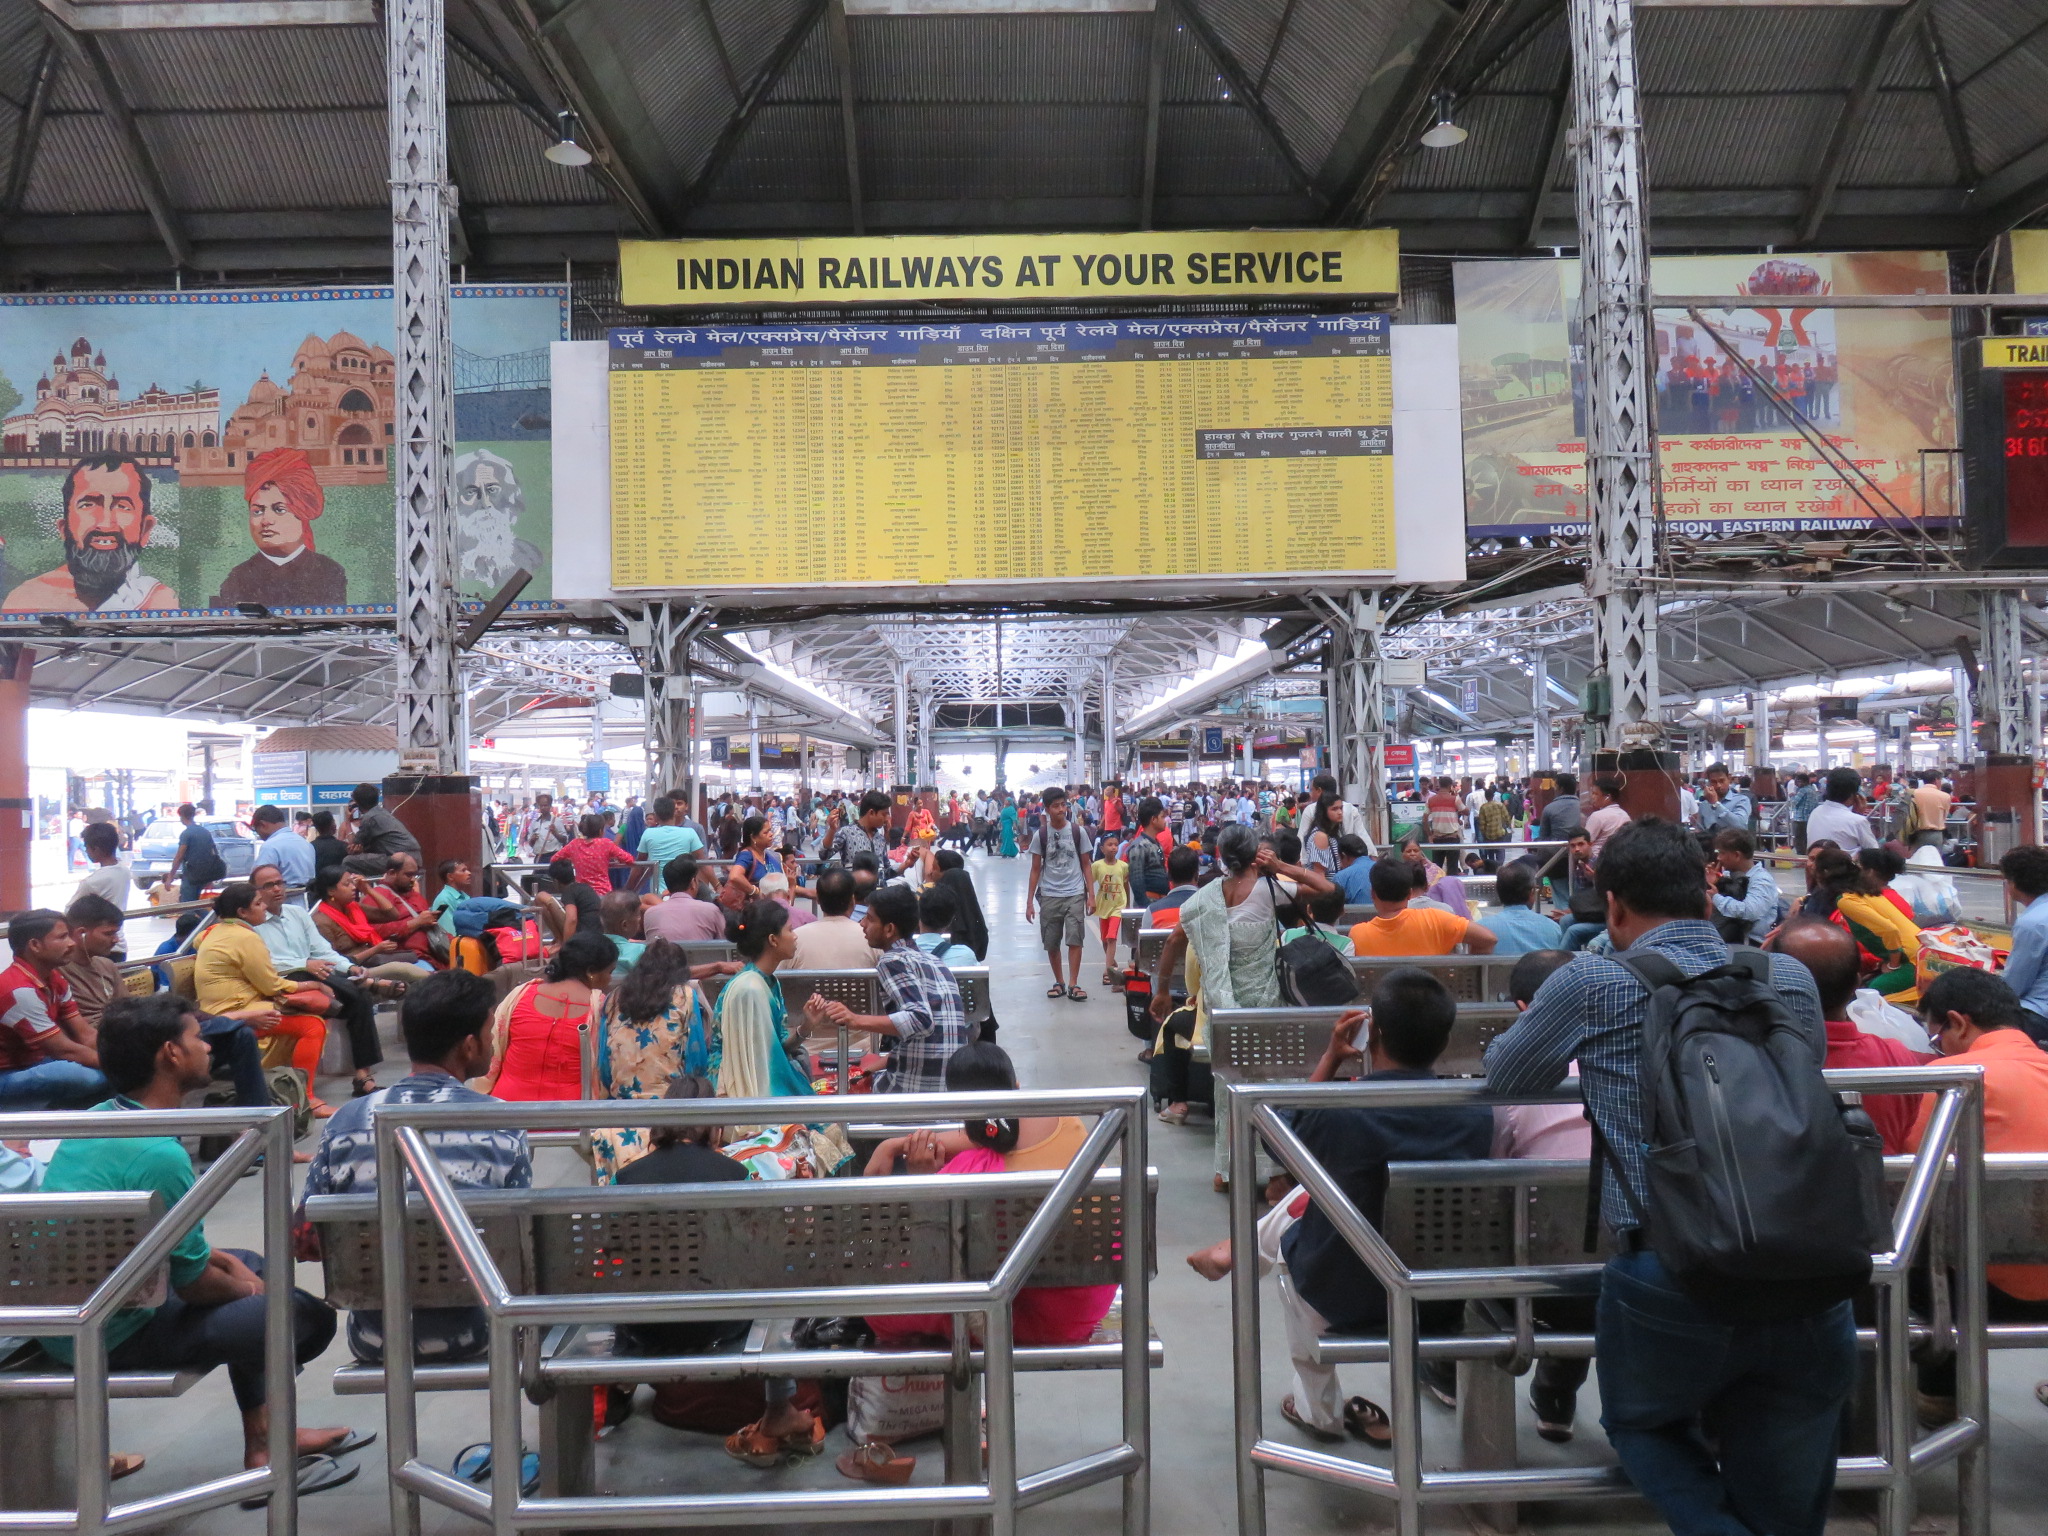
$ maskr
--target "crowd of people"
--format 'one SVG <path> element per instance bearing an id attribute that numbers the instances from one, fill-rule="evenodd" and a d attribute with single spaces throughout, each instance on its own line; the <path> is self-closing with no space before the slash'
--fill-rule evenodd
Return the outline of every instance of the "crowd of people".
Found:
<path id="1" fill-rule="evenodd" d="M 1542 1359 L 1529 1388 L 1539 1434 L 1569 1441 L 1588 1369 L 1599 1371 L 1603 1428 L 1629 1473 L 1675 1529 L 1820 1534 L 1855 1361 L 1853 1298 L 1833 1295 L 1768 1316 L 1732 1316 L 1678 1282 L 1656 1223 L 1642 1052 L 1654 994 L 1640 966 L 1681 987 L 1756 963 L 1805 1067 L 1911 1065 L 1937 1056 L 1983 1066 L 1990 1150 L 2048 1150 L 2048 849 L 2016 848 L 2000 864 L 2019 914 L 2003 974 L 1959 965 L 1927 980 L 1922 935 L 1960 915 L 1938 842 L 1916 838 L 1949 814 L 1906 786 L 1907 818 L 1876 817 L 1890 790 L 1837 768 L 1803 814 L 1805 889 L 1793 900 L 1760 855 L 1757 796 L 1719 763 L 1689 784 L 1680 822 L 1630 816 L 1621 781 L 1556 774 L 1546 804 L 1507 784 L 1432 784 L 1415 834 L 1375 846 L 1328 775 L 1299 795 L 1252 784 L 1075 787 L 900 807 L 889 795 L 733 798 L 694 818 L 679 792 L 628 807 L 632 825 L 538 801 L 505 835 L 542 867 L 508 903 L 449 860 L 424 890 L 418 842 L 364 790 L 342 827 L 301 829 L 259 807 L 259 863 L 164 943 L 165 964 L 189 956 L 190 991 L 131 995 L 118 962 L 124 911 L 102 886 L 13 920 L 0 1024 L 0 1108 L 175 1108 L 202 1092 L 267 1104 L 289 1068 L 323 1129 L 307 1160 L 306 1195 L 371 1192 L 378 1104 L 603 1099 L 620 1103 L 619 1125 L 588 1134 L 583 1149 L 597 1182 L 632 1184 L 904 1174 L 951 1177 L 1066 1167 L 1086 1133 L 1078 1120 L 989 1118 L 859 1149 L 812 1101 L 834 1089 L 818 1049 L 843 1035 L 859 1045 L 854 1080 L 872 1094 L 1012 1090 L 1019 1078 L 991 1023 L 971 1026 L 957 970 L 987 960 L 991 934 L 967 854 L 1023 858 L 1023 908 L 1053 971 L 1047 1001 L 1086 1001 L 1081 972 L 1092 931 L 1107 984 L 1149 999 L 1146 1062 L 1160 1119 L 1178 1126 L 1214 1094 L 1201 1058 L 1213 1011 L 1283 1004 L 1275 949 L 1308 941 L 1370 958 L 1510 954 L 1517 1020 L 1486 1052 L 1487 1084 L 1505 1096 L 1579 1082 L 1584 1106 L 1313 1110 L 1292 1128 L 1370 1222 L 1381 1221 L 1391 1163 L 1514 1157 L 1610 1159 L 1600 1210 L 1614 1247 L 1598 1294 L 1545 1300 L 1539 1328 L 1596 1334 L 1594 1360 Z M 1279 1412 L 1310 1440 L 1391 1443 L 1391 1417 L 1315 1357 L 1323 1334 L 1385 1332 L 1387 1297 L 1330 1217 L 1266 1157 L 1234 1170 L 1218 1136 L 1214 1181 L 1254 1180 L 1268 1204 L 1251 1262 L 1276 1277 L 1295 1380 Z M 166 1303 L 124 1314 L 113 1358 L 120 1369 L 227 1367 L 243 1414 L 248 1465 L 263 1454 L 261 1261 L 208 1243 L 201 1226 L 178 1248 Z M 1432 1078 L 1457 1020 L 1450 992 L 1426 970 L 1383 970 L 1365 1008 L 1341 1018 L 1309 1080 Z M 192 1159 L 177 1141 L 72 1138 L 39 1177 L 48 1190 L 154 1189 L 171 1202 L 192 1185 Z M 725 1441 L 733 1458 L 764 1469 L 824 1448 L 824 1418 L 795 1379 L 779 1378 Z M 526 1187 L 534 1157 L 521 1131 L 450 1132 L 435 1149 L 459 1188 Z M 1113 1286 L 1027 1289 L 1015 1312 L 1020 1344 L 1085 1341 L 1114 1303 Z M 767 1123 L 650 1133 L 627 1104 L 712 1097 L 791 1102 Z M 480 1311 L 420 1311 L 411 1328 L 421 1361 L 474 1359 L 488 1342 Z M 467 945 L 495 908 L 531 909 L 546 953 L 537 975 Z M 851 968 L 874 972 L 876 1012 L 821 998 L 786 1002 L 782 972 Z M 1914 1151 L 1930 1124 L 1923 1097 L 1876 1094 L 1864 1106 L 1883 1151 Z M 2003 1265 L 1986 1278 L 1993 1317 L 2048 1321 L 2048 1277 Z M 302 1492 L 346 1482 L 352 1431 L 301 1430 Z M 1120 918 L 1132 906 L 1169 935 L 1149 976 L 1119 964 Z M 349 1037 L 353 1095 L 334 1108 L 312 1092 L 330 1027 Z M 319 1355 L 344 1321 L 302 1291 L 293 1300 L 295 1357 Z M 859 1322 L 883 1349 L 951 1339 L 944 1315 Z M 1954 1361 L 1923 1364 L 1915 1407 L 1930 1426 L 1955 1417 Z M 900 1483 L 914 1460 L 873 1441 L 838 1459 L 849 1478 Z M 407 1070 L 382 1087 L 376 1006 L 397 999 Z M 382 1360 L 383 1319 L 355 1311 L 341 1336 L 360 1361 Z M 622 1354 L 699 1347 L 652 1327 L 620 1330 Z M 1196 1273 L 1218 1279 L 1239 1261 L 1226 1241 L 1190 1255 Z M 1420 1386 L 1453 1403 L 1456 1372 L 1424 1361 Z M 1459 1331 L 1456 1303 L 1421 1310 L 1423 1333 Z M 733 957 L 704 961 L 683 946 L 727 939 Z M 301 1223 L 300 1256 L 318 1257 L 318 1229 Z M 632 1412 L 632 1392 L 612 1391 L 606 1416 Z"/>

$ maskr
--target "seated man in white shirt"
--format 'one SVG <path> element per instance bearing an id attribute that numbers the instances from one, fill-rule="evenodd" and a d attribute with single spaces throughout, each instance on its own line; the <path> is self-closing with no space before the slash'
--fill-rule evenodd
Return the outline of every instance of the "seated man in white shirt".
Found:
<path id="1" fill-rule="evenodd" d="M 854 904 L 855 882 L 851 872 L 833 865 L 820 872 L 815 887 L 819 918 L 795 931 L 795 951 L 788 968 L 796 970 L 861 969 L 873 967 L 879 956 L 869 945 L 861 924 L 849 915 Z"/>

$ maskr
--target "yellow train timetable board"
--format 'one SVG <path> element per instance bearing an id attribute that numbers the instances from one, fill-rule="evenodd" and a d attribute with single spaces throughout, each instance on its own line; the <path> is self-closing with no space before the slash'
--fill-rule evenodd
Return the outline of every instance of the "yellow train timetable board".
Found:
<path id="1" fill-rule="evenodd" d="M 1391 357 L 1387 316 L 1368 314 L 912 325 L 698 326 L 613 330 L 610 340 L 613 584 L 618 589 L 859 586 L 1387 573 L 1394 568 Z"/>

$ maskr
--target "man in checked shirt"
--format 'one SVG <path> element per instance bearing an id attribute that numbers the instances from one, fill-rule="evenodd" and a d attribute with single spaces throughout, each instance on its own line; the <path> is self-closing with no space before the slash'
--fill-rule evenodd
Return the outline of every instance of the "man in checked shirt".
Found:
<path id="1" fill-rule="evenodd" d="M 1705 1314 L 1672 1280 L 1641 1233 L 1636 1210 L 1648 1206 L 1639 1064 L 1649 993 L 1633 974 L 1608 956 L 1587 953 L 1552 974 L 1514 1025 L 1494 1042 L 1486 1056 L 1488 1089 L 1507 1095 L 1557 1087 L 1576 1057 L 1588 1111 L 1628 1177 L 1633 1203 L 1609 1170 L 1602 1181 L 1602 1215 L 1621 1246 L 1604 1273 L 1595 1331 L 1604 1429 L 1629 1476 L 1679 1536 L 1822 1536 L 1833 1485 L 1841 1411 L 1855 1379 L 1856 1349 L 1850 1302 L 1780 1323 L 1726 1324 Z M 1730 952 L 1708 919 L 1704 859 L 1686 830 L 1650 817 L 1613 834 L 1595 873 L 1614 950 L 1655 951 L 1689 977 L 1728 963 Z M 1817 989 L 1808 970 L 1791 957 L 1772 954 L 1771 975 L 1795 1018 L 1809 1032 L 1816 1066 L 1825 1060 L 1826 1038 Z"/>
<path id="2" fill-rule="evenodd" d="M 890 884 L 875 888 L 862 924 L 869 945 L 880 953 L 876 968 L 885 1014 L 857 1015 L 843 1002 L 811 998 L 806 1011 L 835 1025 L 845 1024 L 852 1032 L 881 1034 L 889 1064 L 874 1080 L 876 1093 L 944 1092 L 946 1060 L 968 1040 L 962 993 L 952 972 L 933 955 L 917 947 L 914 939 L 919 929 L 918 898 L 906 885 Z"/>

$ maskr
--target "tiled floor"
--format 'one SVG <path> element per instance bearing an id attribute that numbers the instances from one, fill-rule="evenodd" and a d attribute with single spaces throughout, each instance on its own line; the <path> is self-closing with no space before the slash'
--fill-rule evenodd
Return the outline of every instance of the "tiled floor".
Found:
<path id="1" fill-rule="evenodd" d="M 1160 1173 L 1160 1270 L 1152 1305 L 1168 1362 L 1154 1377 L 1154 1529 L 1164 1536 L 1221 1536 L 1237 1529 L 1231 1456 L 1228 1288 L 1203 1282 L 1181 1260 L 1222 1233 L 1225 1203 L 1210 1190 L 1211 1135 L 1202 1122 L 1177 1129 L 1152 1125 L 1152 1155 Z M 1085 1003 L 1047 1001 L 1044 959 L 1022 917 L 1024 865 L 975 855 L 972 864 L 990 919 L 995 996 L 1004 1042 L 1030 1086 L 1124 1084 L 1142 1081 L 1119 995 L 1102 991 L 1092 941 L 1084 981 L 1092 995 Z M 116 1405 L 114 1444 L 149 1454 L 149 1468 L 120 1489 L 123 1497 L 175 1489 L 231 1469 L 238 1440 L 226 1382 L 218 1373 L 181 1401 Z M 614 1491 L 735 1490 L 769 1484 L 845 1486 L 827 1458 L 797 1471 L 757 1474 L 727 1460 L 713 1438 L 670 1431 L 640 1416 L 599 1446 L 601 1486 Z M 2002 1536 L 2048 1533 L 2048 1413 L 2032 1398 L 2035 1379 L 2048 1376 L 2048 1361 L 2028 1353 L 1995 1357 L 1994 1530 Z M 1029 1470 L 1110 1442 L 1116 1434 L 1117 1381 L 1106 1374 L 1024 1377 L 1020 1411 L 1022 1464 Z M 1357 1531 L 1387 1525 L 1389 1510 L 1363 1497 L 1275 1475 L 1270 1481 L 1271 1532 Z M 353 1536 L 389 1529 L 380 1441 L 353 1485 L 306 1501 L 301 1526 L 309 1536 Z M 1638 1502 L 1524 1507 L 1532 1529 L 1627 1535 L 1661 1529 Z M 1120 1528 L 1118 1487 L 1108 1484 L 1024 1514 L 1026 1532 L 1092 1536 Z M 423 1401 L 422 1450 L 440 1463 L 485 1432 L 482 1394 L 448 1394 Z M 328 1377 L 347 1357 L 339 1343 L 301 1378 L 303 1422 L 381 1428 L 381 1399 L 334 1399 Z M 1530 1465 L 1608 1458 L 1590 1389 L 1581 1405 L 1579 1442 L 1561 1449 L 1537 1440 L 1524 1412 L 1523 1451 Z M 254 1245 L 254 1188 L 247 1184 L 208 1229 L 214 1241 Z M 185 1532 L 246 1536 L 262 1530 L 262 1515 L 232 1509 L 183 1523 Z M 1451 1415 L 1425 1404 L 1427 1463 L 1448 1465 L 1456 1454 Z M 1951 1529 L 1952 1481 L 1937 1473 L 1923 1480 L 1924 1529 Z M 1269 1295 L 1266 1363 L 1269 1401 L 1284 1391 L 1285 1367 Z M 1346 1388 L 1386 1401 L 1384 1367 L 1347 1370 Z M 581 1165 L 557 1152 L 542 1167 L 548 1182 L 581 1182 Z M 469 1522 L 428 1505 L 425 1525 L 432 1531 L 468 1529 Z M 1445 1508 L 1430 1515 L 1433 1530 L 1465 1530 L 1462 1512 Z M 920 1483 L 936 1476 L 937 1446 L 920 1443 Z M 1295 1434 L 1270 1410 L 1266 1433 L 1286 1440 Z M 1868 1519 L 1844 1512 L 1840 1531 L 1868 1530 Z M 318 1269 L 306 1267 L 300 1283 L 318 1288 Z"/>

